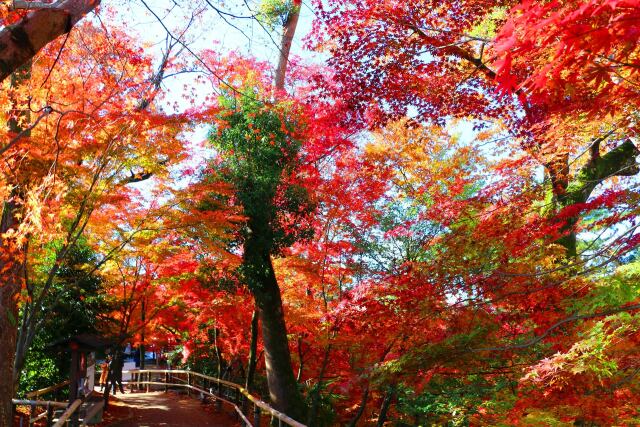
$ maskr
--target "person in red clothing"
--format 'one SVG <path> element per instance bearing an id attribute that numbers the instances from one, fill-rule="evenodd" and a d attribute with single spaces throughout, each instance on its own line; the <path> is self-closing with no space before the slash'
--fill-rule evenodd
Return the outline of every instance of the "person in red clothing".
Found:
<path id="1" fill-rule="evenodd" d="M 107 380 L 108 376 L 111 359 L 111 356 L 107 356 L 105 360 L 101 363 L 100 368 L 101 368 L 100 385 L 100 391 L 104 391 L 103 390 L 106 385 Z"/>

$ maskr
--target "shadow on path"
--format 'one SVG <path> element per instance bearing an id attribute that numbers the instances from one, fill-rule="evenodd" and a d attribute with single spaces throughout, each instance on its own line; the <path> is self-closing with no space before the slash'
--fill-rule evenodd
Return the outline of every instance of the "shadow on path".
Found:
<path id="1" fill-rule="evenodd" d="M 219 412 L 213 404 L 203 404 L 200 400 L 170 391 L 171 392 L 132 393 L 118 394 L 115 399 L 111 398 L 109 412 L 117 413 L 119 419 L 108 424 L 100 424 L 106 427 L 146 427 L 193 426 L 197 427 L 224 426 L 237 426 L 241 424 L 229 413 L 233 409 L 224 407 Z"/>

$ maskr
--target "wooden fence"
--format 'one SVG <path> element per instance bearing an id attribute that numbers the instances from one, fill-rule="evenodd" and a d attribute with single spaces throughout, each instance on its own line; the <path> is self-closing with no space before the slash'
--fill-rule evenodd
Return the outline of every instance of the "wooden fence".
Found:
<path id="1" fill-rule="evenodd" d="M 261 415 L 265 414 L 272 417 L 280 427 L 286 425 L 294 427 L 305 427 L 307 426 L 278 411 L 250 393 L 240 385 L 214 377 L 186 370 L 171 370 L 150 369 L 146 370 L 133 370 L 123 371 L 123 374 L 127 373 L 131 375 L 132 380 L 123 382 L 135 388 L 145 388 L 148 392 L 151 386 L 156 386 L 166 391 L 171 387 L 178 387 L 186 389 L 188 393 L 197 392 L 210 397 L 220 404 L 224 403 L 232 407 L 244 425 L 250 427 L 260 427 Z M 248 420 L 253 417 L 253 423 Z"/>
<path id="2" fill-rule="evenodd" d="M 133 388 L 144 389 L 148 392 L 152 387 L 158 389 L 166 391 L 170 388 L 178 387 L 186 390 L 188 394 L 199 393 L 201 397 L 207 396 L 214 400 L 218 405 L 226 404 L 233 408 L 243 425 L 250 427 L 260 427 L 262 415 L 270 416 L 278 426 L 305 427 L 305 425 L 278 411 L 260 399 L 252 395 L 240 385 L 214 377 L 186 370 L 138 369 L 123 371 L 123 374 L 131 374 L 131 380 L 122 382 Z M 69 405 L 64 402 L 29 400 L 13 400 L 13 405 L 23 405 L 31 407 L 28 425 L 44 418 L 47 426 L 62 427 L 69 421 L 82 405 L 84 399 L 78 399 Z M 64 387 L 68 382 L 29 393 L 26 396 L 36 398 Z M 85 425 L 86 420 L 90 420 L 103 407 L 102 403 L 93 407 L 84 417 L 84 421 L 81 425 Z M 53 419 L 54 410 L 66 408 L 54 424 Z M 44 412 L 37 414 L 37 408 L 45 408 Z"/>
<path id="3" fill-rule="evenodd" d="M 30 426 L 43 419 L 47 427 L 63 427 L 70 421 L 84 402 L 84 399 L 77 399 L 70 405 L 65 402 L 48 401 L 26 400 L 19 400 L 15 399 L 11 401 L 13 405 L 30 406 L 30 411 L 27 425 Z M 104 406 L 104 402 L 100 401 L 92 406 L 90 410 L 85 414 L 80 426 L 87 426 L 87 422 L 93 418 Z M 64 409 L 62 413 L 54 423 L 54 411 Z M 38 408 L 45 409 L 39 414 L 37 413 Z"/>

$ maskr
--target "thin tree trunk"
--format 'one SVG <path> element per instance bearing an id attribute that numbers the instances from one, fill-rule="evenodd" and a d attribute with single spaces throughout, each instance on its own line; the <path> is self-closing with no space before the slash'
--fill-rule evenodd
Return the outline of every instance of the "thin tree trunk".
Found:
<path id="1" fill-rule="evenodd" d="M 214 349 L 216 357 L 217 369 L 217 378 L 220 379 L 223 377 L 222 368 L 222 359 L 219 348 L 218 343 L 218 337 L 219 331 L 217 327 L 214 327 L 213 334 L 214 332 Z"/>
<path id="2" fill-rule="evenodd" d="M 259 315 L 257 307 L 253 312 L 252 316 L 251 325 L 251 331 L 250 348 L 248 364 L 245 385 L 246 389 L 251 392 L 253 388 L 253 384 L 257 362 L 257 349 L 258 337 Z"/>
<path id="3" fill-rule="evenodd" d="M 283 34 L 281 42 L 279 60 L 275 77 L 275 83 L 276 97 L 279 91 L 280 92 L 284 90 L 288 63 L 290 51 L 297 27 L 300 13 L 300 4 L 296 5 L 295 2 L 291 9 L 283 26 Z"/>
<path id="4" fill-rule="evenodd" d="M 140 369 L 143 370 L 145 369 L 145 361 L 146 357 L 145 344 L 145 328 L 146 306 L 145 302 L 146 298 L 143 297 L 141 303 L 141 321 L 142 325 L 141 336 L 141 342 L 139 350 L 140 352 Z"/>
<path id="5" fill-rule="evenodd" d="M 325 349 L 323 360 L 320 371 L 318 377 L 318 382 L 317 387 L 314 391 L 312 398 L 311 407 L 309 413 L 308 422 L 308 426 L 311 427 L 315 425 L 318 414 L 320 398 L 320 387 L 325 375 L 329 360 L 329 356 L 331 351 L 331 343 Z"/>
<path id="6" fill-rule="evenodd" d="M 110 390 L 112 386 L 113 380 L 114 359 L 112 357 L 112 362 L 109 364 L 107 377 L 106 382 L 106 386 L 103 392 L 103 394 L 104 408 L 107 409 L 109 404 L 109 400 Z"/>
<path id="7" fill-rule="evenodd" d="M 385 395 L 381 408 L 377 423 L 377 427 L 382 427 L 386 421 L 388 415 L 388 411 L 391 405 L 393 399 L 395 395 L 395 388 L 390 388 Z"/>
<path id="8" fill-rule="evenodd" d="M 349 422 L 348 427 L 356 427 L 357 423 L 364 413 L 368 399 L 369 393 L 369 386 L 367 385 L 364 390 L 363 394 L 358 410 L 352 420 Z"/>
<path id="9" fill-rule="evenodd" d="M 304 362 L 302 348 L 303 341 L 301 336 L 298 336 L 297 341 L 297 345 L 299 364 L 298 371 L 296 376 L 296 380 L 298 383 L 301 381 L 303 372 Z"/>

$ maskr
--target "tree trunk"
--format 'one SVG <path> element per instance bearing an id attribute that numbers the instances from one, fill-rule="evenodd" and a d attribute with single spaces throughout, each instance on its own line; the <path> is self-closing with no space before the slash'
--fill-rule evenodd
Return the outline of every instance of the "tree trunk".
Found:
<path id="1" fill-rule="evenodd" d="M 297 346 L 299 363 L 298 370 L 296 377 L 296 382 L 298 382 L 299 383 L 302 379 L 302 377 L 304 369 L 304 355 L 302 349 L 302 347 L 303 341 L 301 336 L 298 336 L 297 341 Z"/>
<path id="2" fill-rule="evenodd" d="M 356 427 L 357 424 L 359 420 L 362 416 L 366 407 L 367 402 L 369 394 L 369 386 L 367 385 L 364 390 L 360 405 L 359 406 L 358 410 L 352 420 L 349 422 L 348 427 Z"/>
<path id="3" fill-rule="evenodd" d="M 104 408 L 107 409 L 109 405 L 109 402 L 110 390 L 112 386 L 113 378 L 113 371 L 114 367 L 113 358 L 112 360 L 113 361 L 109 364 L 108 371 L 105 388 L 103 391 L 103 396 Z"/>
<path id="4" fill-rule="evenodd" d="M 568 184 L 565 195 L 560 198 L 563 205 L 567 206 L 571 204 L 581 203 L 585 203 L 588 199 L 595 187 L 607 178 L 615 176 L 631 176 L 636 175 L 640 171 L 635 159 L 640 153 L 633 143 L 627 139 L 625 142 L 601 156 L 598 154 L 592 154 L 591 160 L 582 168 L 574 179 Z"/>
<path id="5" fill-rule="evenodd" d="M 15 356 L 18 328 L 18 298 L 21 290 L 26 259 L 25 247 L 21 245 L 11 237 L 3 238 L 6 232 L 17 229 L 20 224 L 22 206 L 19 200 L 19 187 L 13 177 L 6 177 L 7 182 L 13 183 L 9 200 L 4 202 L 0 224 L 0 279 L 0 427 L 12 425 L 12 407 L 11 400 L 16 393 L 19 378 L 14 373 Z M 7 125 L 11 133 L 18 134 L 29 125 L 30 114 L 28 110 L 20 109 L 20 102 L 13 98 L 14 107 Z M 12 75 L 11 82 L 12 87 L 18 87 L 31 78 L 31 62 L 27 63 Z"/>
<path id="6" fill-rule="evenodd" d="M 18 321 L 18 296 L 21 288 L 22 270 L 22 264 L 16 256 L 16 249 L 10 247 L 12 242 L 3 240 L 0 249 L 0 269 L 3 273 L 0 284 L 0 427 L 8 427 L 12 425 L 12 407 L 11 400 L 15 395 L 17 380 L 14 376 L 14 366 Z M 0 228 L 0 232 L 3 233 L 17 225 L 18 206 L 13 200 L 4 203 Z"/>
<path id="7" fill-rule="evenodd" d="M 250 348 L 248 364 L 245 384 L 245 388 L 250 392 L 252 391 L 255 373 L 257 362 L 257 350 L 259 317 L 258 309 L 256 308 L 253 313 L 251 323 L 251 331 Z"/>
<path id="8" fill-rule="evenodd" d="M 318 415 L 319 406 L 320 402 L 320 390 L 321 384 L 324 379 L 329 360 L 332 345 L 330 344 L 326 347 L 320 371 L 318 377 L 318 382 L 317 387 L 314 391 L 313 394 L 307 423 L 309 427 L 313 427 L 316 423 L 316 419 Z"/>
<path id="9" fill-rule="evenodd" d="M 143 370 L 145 369 L 146 352 L 145 347 L 145 330 L 146 304 L 145 305 L 146 300 L 144 297 L 141 302 L 141 320 L 142 324 L 141 337 L 141 342 L 139 347 L 140 359 L 140 369 Z"/>
<path id="10" fill-rule="evenodd" d="M 253 235 L 246 240 L 243 259 L 243 268 L 248 285 L 254 296 L 258 310 L 258 314 L 262 329 L 267 379 L 271 401 L 274 408 L 299 421 L 304 420 L 305 407 L 294 376 L 280 291 L 268 250 L 263 248 L 260 239 Z"/>
<path id="11" fill-rule="evenodd" d="M 21 66 L 26 63 L 45 46 L 59 36 L 69 32 L 78 21 L 100 4 L 100 0 L 67 0 L 61 2 L 57 7 L 38 10 L 29 13 L 15 24 L 6 27 L 0 33 L 0 82 L 5 79 Z"/>
<path id="12" fill-rule="evenodd" d="M 218 344 L 219 333 L 219 329 L 215 326 L 213 330 L 214 335 L 213 339 L 214 343 L 214 349 L 216 358 L 217 370 L 217 377 L 218 379 L 222 379 L 223 375 L 222 368 L 223 370 L 222 364 L 223 366 L 221 353 Z"/>
<path id="13" fill-rule="evenodd" d="M 283 26 L 283 34 L 281 42 L 279 59 L 275 77 L 275 82 L 276 98 L 278 92 L 283 91 L 285 86 L 285 81 L 290 51 L 297 27 L 300 13 L 300 5 L 294 5 L 289 13 Z"/>
<path id="14" fill-rule="evenodd" d="M 245 280 L 254 297 L 262 330 L 267 380 L 271 402 L 274 408 L 301 422 L 305 419 L 306 408 L 297 384 L 293 370 L 280 291 L 275 274 L 271 259 L 274 241 L 273 230 L 271 222 L 276 219 L 261 214 L 250 215 L 249 222 L 250 232 L 245 241 L 244 246 L 242 269 Z M 300 2 L 294 1 L 293 7 L 285 20 L 278 67 L 277 67 L 274 84 L 276 100 L 284 88 L 289 53 L 296 29 L 300 11 Z M 267 206 L 274 203 L 270 196 L 263 200 Z"/>
<path id="15" fill-rule="evenodd" d="M 377 427 L 382 427 L 386 421 L 388 415 L 388 411 L 391 405 L 393 399 L 395 395 L 395 389 L 390 388 L 385 395 L 381 408 L 377 423 Z"/>
<path id="16" fill-rule="evenodd" d="M 640 153 L 632 141 L 628 140 L 600 157 L 599 152 L 599 141 L 594 142 L 591 151 L 591 159 L 577 174 L 573 179 L 569 180 L 568 175 L 568 156 L 564 156 L 562 160 L 552 164 L 547 164 L 546 167 L 549 172 L 552 188 L 552 198 L 551 203 L 554 212 L 575 204 L 586 203 L 594 189 L 607 178 L 615 176 L 634 176 L 640 171 L 635 159 Z M 575 258 L 577 254 L 577 245 L 575 228 L 581 216 L 577 215 L 567 219 L 562 231 L 566 234 L 556 242 L 566 248 L 568 258 Z"/>

